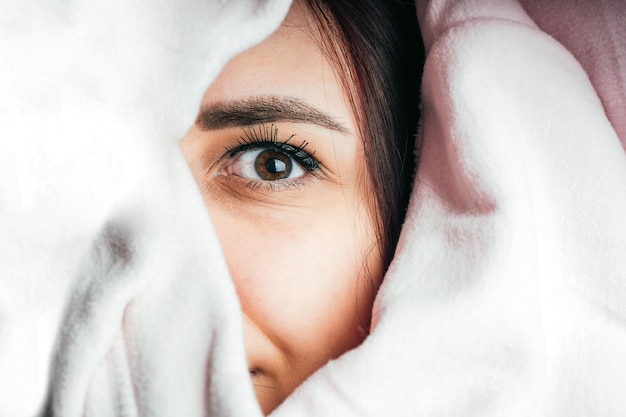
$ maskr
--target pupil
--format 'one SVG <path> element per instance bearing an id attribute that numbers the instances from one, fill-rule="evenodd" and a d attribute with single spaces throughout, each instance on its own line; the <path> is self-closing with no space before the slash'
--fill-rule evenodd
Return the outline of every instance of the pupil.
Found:
<path id="1" fill-rule="evenodd" d="M 277 159 L 269 159 L 265 164 L 266 170 L 271 174 L 276 174 L 284 172 L 286 169 L 286 165 L 284 162 Z"/>

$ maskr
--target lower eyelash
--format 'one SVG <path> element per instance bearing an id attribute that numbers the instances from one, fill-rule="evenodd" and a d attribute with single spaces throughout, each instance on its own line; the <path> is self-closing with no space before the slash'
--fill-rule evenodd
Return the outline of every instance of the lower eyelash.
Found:
<path id="1" fill-rule="evenodd" d="M 285 180 L 269 182 L 265 182 L 250 180 L 246 185 L 246 187 L 254 191 L 262 191 L 263 188 L 266 191 L 278 191 L 298 189 L 305 185 L 305 180 L 302 178 L 298 178 L 293 180 Z"/>

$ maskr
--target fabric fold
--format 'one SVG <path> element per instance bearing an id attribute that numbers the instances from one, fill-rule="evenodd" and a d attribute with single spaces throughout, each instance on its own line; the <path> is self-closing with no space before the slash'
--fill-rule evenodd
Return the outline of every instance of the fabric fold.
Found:
<path id="1" fill-rule="evenodd" d="M 302 386 L 277 412 L 277 416 L 338 414 L 342 415 L 547 416 L 622 415 L 625 409 L 618 387 L 624 386 L 626 330 L 623 326 L 624 272 L 626 192 L 626 161 L 617 137 L 588 78 L 578 62 L 565 48 L 534 26 L 519 5 L 481 4 L 491 17 L 466 2 L 417 5 L 429 49 L 423 79 L 423 147 L 409 211 L 397 251 L 376 300 L 371 336 L 358 349 L 327 365 Z"/>
<path id="2" fill-rule="evenodd" d="M 268 36 L 282 21 L 291 3 L 287 0 L 115 2 L 97 4 L 81 0 L 45 2 L 35 0 L 0 4 L 0 46 L 5 64 L 0 69 L 0 123 L 2 130 L 0 145 L 0 307 L 0 416 L 18 417 L 44 414 L 56 416 L 170 415 L 218 415 L 223 412 L 251 416 L 259 413 L 249 380 L 242 343 L 240 308 L 203 202 L 177 144 L 194 122 L 204 92 L 230 58 Z M 42 411 L 47 396 L 50 408 Z"/>

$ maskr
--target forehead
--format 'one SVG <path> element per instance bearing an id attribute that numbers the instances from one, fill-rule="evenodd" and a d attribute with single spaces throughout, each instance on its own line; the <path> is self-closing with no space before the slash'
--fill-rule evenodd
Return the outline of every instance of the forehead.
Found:
<path id="1" fill-rule="evenodd" d="M 272 35 L 257 45 L 235 57 L 229 62 L 207 92 L 203 100 L 203 105 L 207 105 L 262 96 L 286 96 L 305 101 L 350 125 L 352 121 L 352 113 L 349 109 L 340 83 L 334 71 L 321 49 L 310 15 L 306 12 L 306 7 L 295 2 L 284 21 Z"/>

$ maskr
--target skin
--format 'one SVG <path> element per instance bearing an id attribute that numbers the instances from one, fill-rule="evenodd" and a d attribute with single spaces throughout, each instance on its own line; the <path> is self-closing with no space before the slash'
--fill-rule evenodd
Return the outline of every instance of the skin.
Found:
<path id="1" fill-rule="evenodd" d="M 181 147 L 201 191 L 221 245 L 242 306 L 247 357 L 253 385 L 263 412 L 269 414 L 304 380 L 324 364 L 360 344 L 366 335 L 375 291 L 382 278 L 382 265 L 378 255 L 376 232 L 372 216 L 375 202 L 366 179 L 362 143 L 355 127 L 354 115 L 337 77 L 319 47 L 302 6 L 296 3 L 279 29 L 266 40 L 231 60 L 204 96 L 201 113 L 211 117 L 218 107 L 242 100 L 252 102 L 260 97 L 273 97 L 312 106 L 328 116 L 337 126 L 327 127 L 313 121 L 282 120 L 278 116 L 246 127 L 237 126 L 245 123 L 238 113 L 228 125 L 196 123 L 181 143 Z M 305 148 L 319 163 L 317 170 L 297 169 L 299 163 L 293 160 L 292 178 L 269 181 L 250 178 L 249 172 L 257 173 L 252 156 L 243 151 L 232 157 L 229 151 L 260 130 L 276 134 L 276 139 L 295 145 L 308 142 Z"/>

